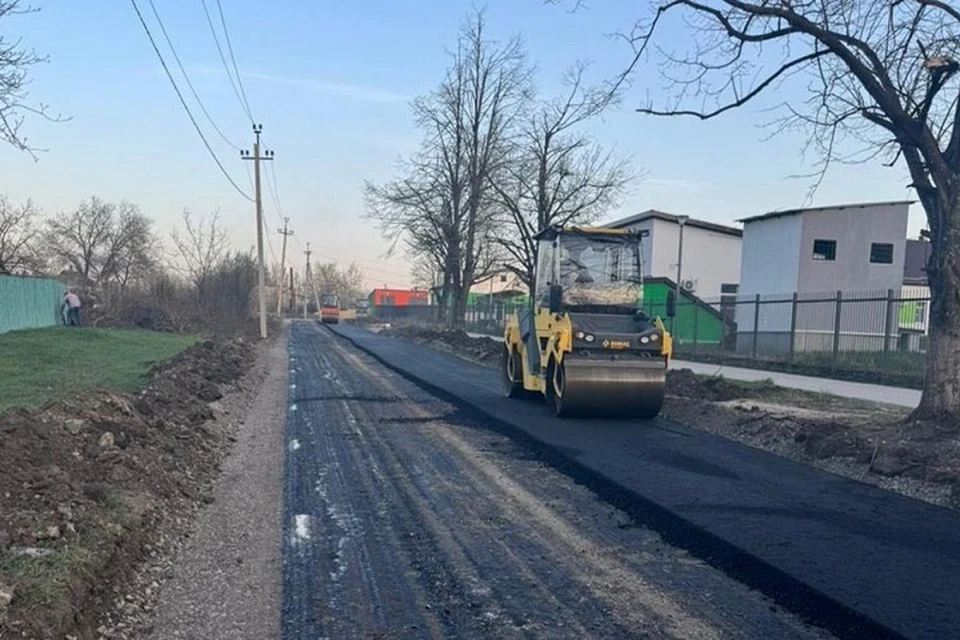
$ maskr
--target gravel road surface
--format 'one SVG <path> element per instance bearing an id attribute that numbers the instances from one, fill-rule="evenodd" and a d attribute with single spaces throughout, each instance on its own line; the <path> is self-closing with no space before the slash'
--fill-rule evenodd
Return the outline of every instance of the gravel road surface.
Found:
<path id="1" fill-rule="evenodd" d="M 197 553 L 189 557 L 199 568 L 184 577 L 180 617 L 196 625 L 196 632 L 156 637 L 272 638 L 271 623 L 278 621 L 282 640 L 330 638 L 825 638 L 831 636 L 785 612 L 763 596 L 675 548 L 503 436 L 486 429 L 482 420 L 426 393 L 315 323 L 298 322 L 290 326 L 283 513 L 269 505 L 278 466 L 271 446 L 252 450 L 227 472 L 237 474 L 227 491 L 264 493 L 256 498 L 217 501 L 212 510 L 236 511 L 211 519 L 218 531 L 201 526 Z M 282 527 L 282 607 L 273 612 L 276 579 L 271 574 L 269 543 Z M 262 439 L 274 438 L 276 425 L 263 425 Z M 235 545 L 247 536 L 251 558 Z M 262 412 L 264 420 L 277 416 L 276 407 Z"/>
<path id="2" fill-rule="evenodd" d="M 281 604 L 281 531 L 283 454 L 288 372 L 287 340 L 275 341 L 267 355 L 268 373 L 241 426 L 232 453 L 227 459 L 211 505 L 200 512 L 192 535 L 174 560 L 171 578 L 163 584 L 157 604 L 151 640 L 189 639 L 194 640 L 265 640 L 279 637 L 279 612 Z"/>

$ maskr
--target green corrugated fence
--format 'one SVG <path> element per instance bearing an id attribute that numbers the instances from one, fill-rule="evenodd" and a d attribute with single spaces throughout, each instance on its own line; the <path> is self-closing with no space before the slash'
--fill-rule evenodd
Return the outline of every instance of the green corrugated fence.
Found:
<path id="1" fill-rule="evenodd" d="M 0 333 L 14 330 L 58 325 L 62 323 L 60 311 L 60 307 L 65 286 L 60 281 L 53 279 L 0 275 Z"/>

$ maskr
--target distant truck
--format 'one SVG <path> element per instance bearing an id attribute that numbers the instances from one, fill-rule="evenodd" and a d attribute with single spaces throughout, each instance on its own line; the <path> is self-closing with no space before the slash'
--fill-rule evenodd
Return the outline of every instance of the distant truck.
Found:
<path id="1" fill-rule="evenodd" d="M 320 307 L 319 314 L 321 323 L 330 324 L 338 324 L 340 320 L 340 312 L 338 298 L 336 294 L 330 293 L 325 293 L 320 295 Z"/>
<path id="2" fill-rule="evenodd" d="M 360 299 L 355 302 L 354 306 L 355 316 L 358 318 L 365 318 L 369 316 L 370 304 L 367 299 Z"/>

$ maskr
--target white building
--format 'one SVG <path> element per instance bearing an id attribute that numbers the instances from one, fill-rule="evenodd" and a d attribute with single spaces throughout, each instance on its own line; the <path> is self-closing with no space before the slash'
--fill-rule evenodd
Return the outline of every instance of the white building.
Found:
<path id="1" fill-rule="evenodd" d="M 683 235 L 682 272 L 683 287 L 692 294 L 711 302 L 717 302 L 722 294 L 736 293 L 740 275 L 741 243 L 742 230 L 694 218 L 684 218 Z M 653 209 L 603 225 L 608 228 L 646 230 L 650 234 L 642 242 L 645 265 L 644 277 L 664 277 L 676 282 L 680 234 L 680 216 L 654 210 Z"/>
<path id="2" fill-rule="evenodd" d="M 736 314 L 739 351 L 754 349 L 754 322 L 758 305 L 746 303 L 758 296 L 768 304 L 760 305 L 756 342 L 758 353 L 784 352 L 789 349 L 791 326 L 795 329 L 794 350 L 832 350 L 837 329 L 837 291 L 842 292 L 839 319 L 839 350 L 882 349 L 884 336 L 896 331 L 896 318 L 886 311 L 888 305 L 882 299 L 892 290 L 898 294 L 903 282 L 906 237 L 910 200 L 777 211 L 740 220 L 744 224 L 740 284 L 740 302 Z M 792 298 L 795 291 L 798 295 L 797 314 L 794 321 Z"/>
<path id="3" fill-rule="evenodd" d="M 477 295 L 496 297 L 523 295 L 527 294 L 528 288 L 513 271 L 504 269 L 496 272 L 472 285 L 470 292 Z"/>

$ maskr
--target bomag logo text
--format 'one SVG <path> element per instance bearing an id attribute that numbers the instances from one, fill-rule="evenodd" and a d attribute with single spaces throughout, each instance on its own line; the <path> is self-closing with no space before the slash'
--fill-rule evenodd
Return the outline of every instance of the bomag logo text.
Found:
<path id="1" fill-rule="evenodd" d="M 615 349 L 626 349 L 630 347 L 630 341 L 612 340 L 606 340 L 603 342 L 603 346 L 608 348 Z"/>

